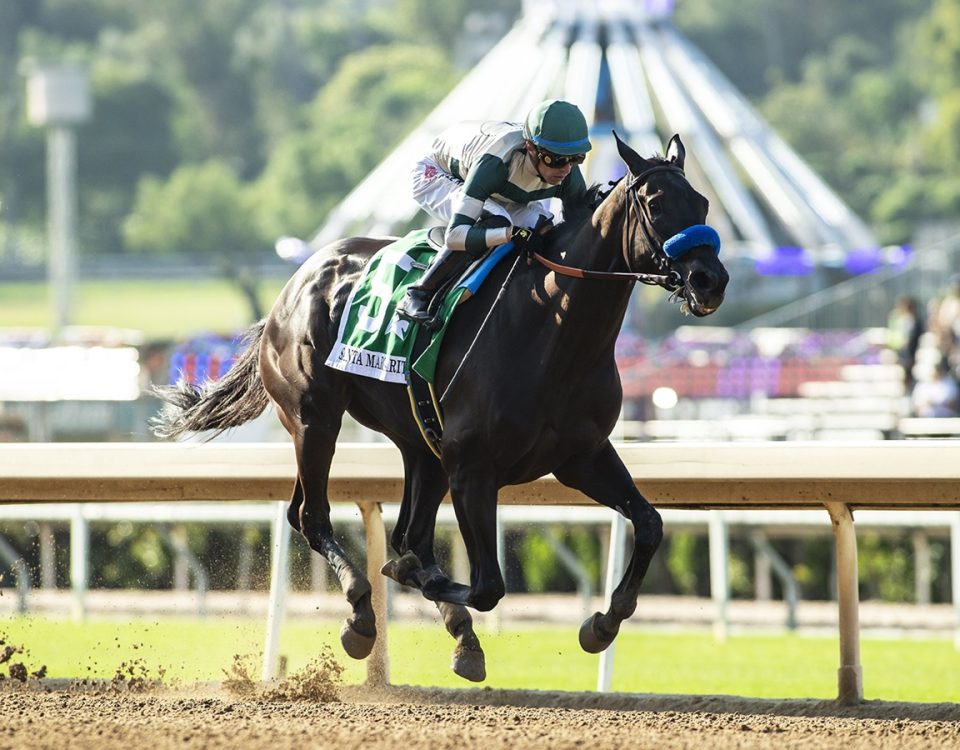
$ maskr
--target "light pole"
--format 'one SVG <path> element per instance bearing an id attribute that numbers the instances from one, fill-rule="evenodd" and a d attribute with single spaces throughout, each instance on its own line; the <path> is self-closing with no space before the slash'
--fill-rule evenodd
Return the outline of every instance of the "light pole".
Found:
<path id="1" fill-rule="evenodd" d="M 66 326 L 70 324 L 75 272 L 76 218 L 76 139 L 73 127 L 89 118 L 91 111 L 88 77 L 84 69 L 70 64 L 42 65 L 29 65 L 27 85 L 27 116 L 32 125 L 47 127 L 47 186 L 48 278 L 54 315 L 54 334 L 59 337 Z"/>

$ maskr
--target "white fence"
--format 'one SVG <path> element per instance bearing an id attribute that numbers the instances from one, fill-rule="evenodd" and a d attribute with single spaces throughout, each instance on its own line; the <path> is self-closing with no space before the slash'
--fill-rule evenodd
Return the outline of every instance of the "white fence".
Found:
<path id="1" fill-rule="evenodd" d="M 724 509 L 726 514 L 710 516 L 715 591 L 724 592 L 725 551 L 723 526 L 737 509 L 770 510 L 826 509 L 832 522 L 837 548 L 837 582 L 840 655 L 838 698 L 843 703 L 859 702 L 863 694 L 860 662 L 856 542 L 853 520 L 854 509 L 960 510 L 960 444 L 944 440 L 877 443 L 640 444 L 619 446 L 620 453 L 643 493 L 660 509 Z M 0 446 L 0 503 L 81 503 L 111 501 L 287 500 L 296 468 L 290 446 L 273 444 L 17 444 Z M 340 445 L 332 468 L 330 487 L 332 500 L 359 504 L 367 534 L 367 559 L 378 618 L 386 618 L 385 584 L 377 572 L 385 559 L 385 538 L 380 503 L 396 502 L 402 491 L 402 466 L 398 452 L 390 445 Z M 499 497 L 502 505 L 584 505 L 592 502 L 548 476 L 527 485 L 504 488 Z M 284 563 L 288 536 L 283 504 L 276 503 L 272 589 L 267 644 L 276 643 L 285 580 Z M 385 630 L 381 629 L 367 674 L 387 677 Z M 960 544 L 960 524 L 953 513 L 943 521 L 951 523 L 953 550 Z M 618 577 L 615 556 L 622 546 L 612 544 L 607 580 Z M 953 601 L 960 601 L 960 578 L 954 553 Z M 608 652 L 601 663 L 601 686 L 612 665 Z M 624 533 L 625 521 L 614 516 L 614 539 Z M 265 655 L 265 672 L 270 674 L 276 650 Z"/>

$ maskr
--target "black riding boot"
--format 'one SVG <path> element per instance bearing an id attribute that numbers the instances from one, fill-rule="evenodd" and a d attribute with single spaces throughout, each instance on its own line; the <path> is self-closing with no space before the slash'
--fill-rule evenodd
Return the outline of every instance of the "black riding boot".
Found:
<path id="1" fill-rule="evenodd" d="M 435 257 L 421 279 L 415 284 L 408 287 L 404 298 L 397 308 L 397 314 L 402 318 L 416 323 L 429 324 L 432 320 L 430 307 L 435 292 L 455 275 L 463 270 L 473 259 L 469 253 L 462 251 L 453 251 L 444 247 Z"/>

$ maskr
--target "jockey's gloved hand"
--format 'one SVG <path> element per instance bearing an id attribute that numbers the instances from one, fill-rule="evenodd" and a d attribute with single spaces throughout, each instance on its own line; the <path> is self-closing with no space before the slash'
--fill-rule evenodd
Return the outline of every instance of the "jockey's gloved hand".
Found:
<path id="1" fill-rule="evenodd" d="M 514 230 L 512 238 L 517 249 L 521 252 L 529 259 L 533 257 L 534 253 L 540 253 L 543 249 L 543 236 L 537 231 L 527 228 L 520 227 Z"/>

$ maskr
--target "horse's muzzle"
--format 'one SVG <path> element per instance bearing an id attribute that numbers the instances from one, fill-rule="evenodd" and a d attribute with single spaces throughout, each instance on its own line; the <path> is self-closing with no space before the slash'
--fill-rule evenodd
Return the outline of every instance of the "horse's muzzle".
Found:
<path id="1" fill-rule="evenodd" d="M 714 269 L 698 268 L 689 272 L 684 281 L 683 293 L 688 311 L 697 317 L 705 317 L 715 312 L 723 302 L 729 277 L 725 269 Z"/>

